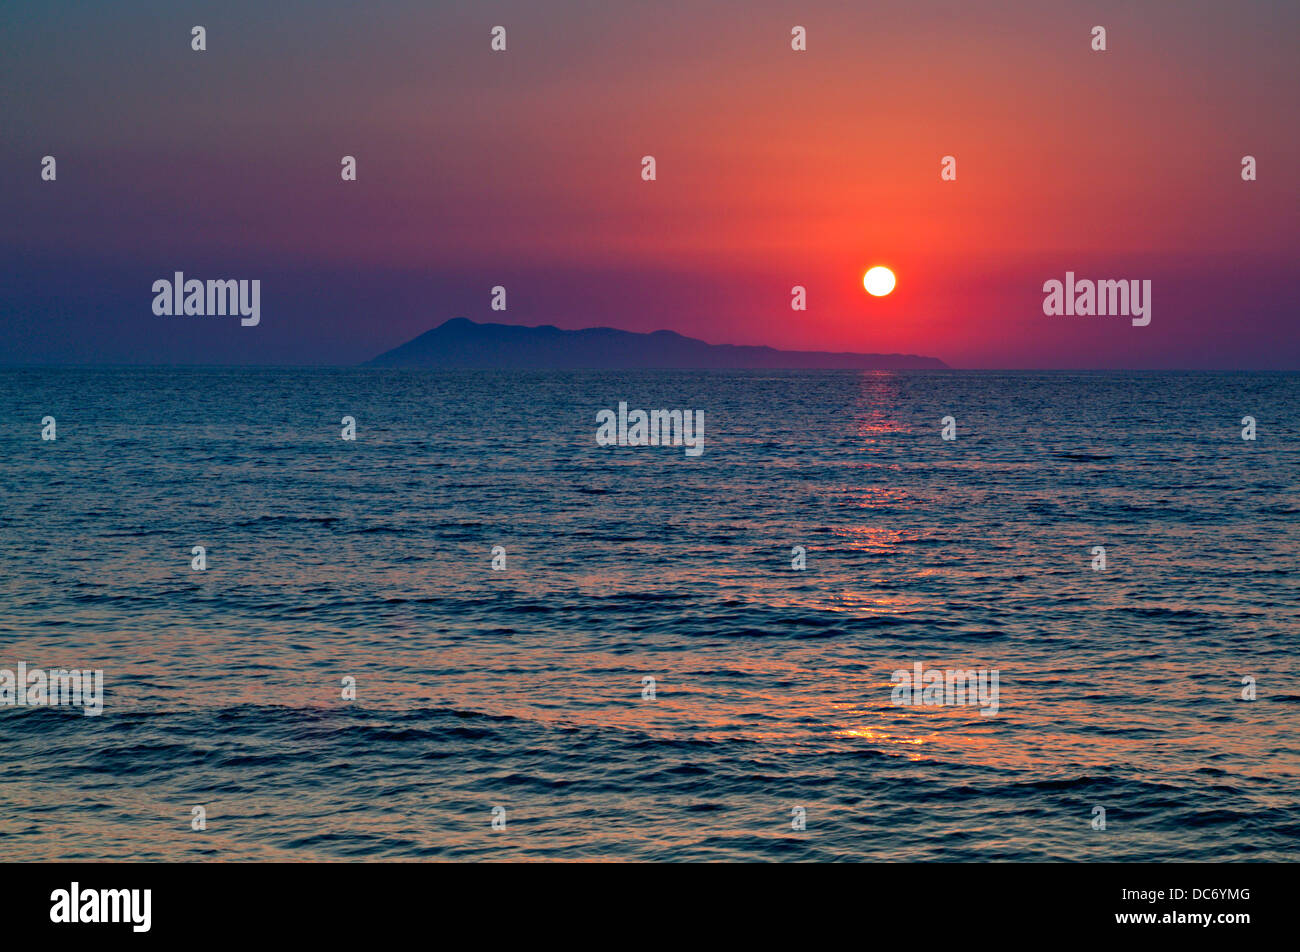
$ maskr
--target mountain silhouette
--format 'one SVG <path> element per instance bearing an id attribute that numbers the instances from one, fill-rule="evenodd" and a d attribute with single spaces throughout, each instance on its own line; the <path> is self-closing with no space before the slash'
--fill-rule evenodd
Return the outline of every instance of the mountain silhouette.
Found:
<path id="1" fill-rule="evenodd" d="M 570 331 L 548 325 L 535 327 L 475 322 L 456 317 L 367 362 L 365 366 L 437 369 L 847 369 L 859 370 L 947 369 L 939 359 L 914 355 L 786 351 L 763 346 L 714 345 L 669 331 L 638 333 L 602 327 Z"/>

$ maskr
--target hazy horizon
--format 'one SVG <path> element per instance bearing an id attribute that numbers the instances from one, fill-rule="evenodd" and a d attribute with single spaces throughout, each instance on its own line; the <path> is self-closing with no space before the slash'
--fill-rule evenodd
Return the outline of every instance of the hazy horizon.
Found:
<path id="1" fill-rule="evenodd" d="M 1215 374 L 1300 374 L 1300 368 L 1258 368 L 1195 366 L 1173 367 L 1100 366 L 1054 367 L 957 367 L 938 354 L 887 354 L 883 352 L 851 351 L 806 351 L 777 347 L 777 351 L 797 353 L 860 354 L 867 356 L 910 356 L 936 358 L 944 363 L 945 367 L 881 369 L 775 367 L 771 368 L 738 368 L 722 366 L 699 369 L 703 372 L 739 373 L 763 373 L 777 371 L 808 373 L 930 373 L 963 372 L 994 374 L 1003 373 L 1192 373 Z M 198 369 L 243 368 L 273 370 L 279 368 L 322 369 L 412 370 L 427 372 L 494 372 L 493 368 L 428 368 L 371 366 L 373 360 L 447 323 L 443 320 L 411 338 L 353 362 L 207 362 L 200 360 L 181 362 L 111 360 L 21 361 L 0 360 L 0 371 L 32 369 L 110 369 L 116 367 L 146 369 Z M 608 325 L 595 325 L 578 328 L 560 328 L 554 324 L 528 325 L 491 320 L 478 321 L 458 316 L 446 320 L 464 319 L 479 325 L 498 325 L 566 330 L 624 330 Z M 666 331 L 693 340 L 704 339 L 666 327 L 642 332 L 627 332 L 645 335 Z M 639 368 L 637 372 L 654 372 L 658 369 L 670 370 L 688 370 L 693 368 Z M 728 345 L 766 347 L 770 345 L 740 341 Z M 519 372 L 540 373 L 550 372 L 545 367 Z M 590 371 L 597 372 L 607 368 L 591 367 Z M 703 341 L 711 346 L 720 342 Z"/>

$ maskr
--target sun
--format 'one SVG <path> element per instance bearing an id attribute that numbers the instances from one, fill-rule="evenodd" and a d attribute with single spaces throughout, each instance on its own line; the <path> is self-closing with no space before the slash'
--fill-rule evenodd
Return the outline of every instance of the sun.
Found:
<path id="1" fill-rule="evenodd" d="M 864 289 L 873 296 L 884 296 L 890 294 L 894 288 L 896 282 L 894 274 L 890 269 L 883 266 L 874 266 L 867 271 L 863 280 Z"/>

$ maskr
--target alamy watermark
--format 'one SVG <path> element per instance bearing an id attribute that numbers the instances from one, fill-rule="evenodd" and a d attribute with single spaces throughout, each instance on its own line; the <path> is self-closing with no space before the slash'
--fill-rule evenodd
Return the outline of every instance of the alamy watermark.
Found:
<path id="1" fill-rule="evenodd" d="M 914 662 L 912 671 L 898 670 L 891 675 L 893 685 L 891 700 L 894 705 L 915 706 L 932 705 L 945 706 L 960 705 L 979 706 L 981 716 L 992 716 L 999 711 L 999 669 L 923 669 L 922 662 Z"/>
<path id="2" fill-rule="evenodd" d="M 597 412 L 595 421 L 599 424 L 596 434 L 596 443 L 601 446 L 684 446 L 684 454 L 689 457 L 700 456 L 704 447 L 703 410 L 628 410 L 627 402 L 619 402 L 617 415 L 613 410 L 603 409 Z"/>
<path id="3" fill-rule="evenodd" d="M 26 663 L 19 662 L 16 671 L 0 667 L 0 706 L 34 707 L 43 706 L 63 706 L 82 707 L 84 716 L 96 716 L 103 713 L 103 670 L 57 669 L 47 671 L 40 669 L 28 669 Z"/>
<path id="4" fill-rule="evenodd" d="M 102 923 L 127 923 L 135 933 L 150 932 L 152 889 L 102 889 L 82 888 L 79 882 L 73 881 L 68 889 L 56 889 L 50 894 L 51 906 L 49 918 L 55 924 Z"/>
<path id="5" fill-rule="evenodd" d="M 1046 280 L 1042 288 L 1044 293 L 1043 314 L 1050 316 L 1131 316 L 1133 326 L 1148 326 L 1151 320 L 1151 280 L 1076 280 L 1074 271 L 1066 271 L 1064 283 L 1055 279 Z"/>
<path id="6" fill-rule="evenodd" d="M 241 316 L 241 325 L 247 327 L 257 326 L 260 322 L 260 279 L 246 280 L 185 280 L 183 272 L 175 272 L 172 280 L 158 279 L 151 285 L 155 296 L 153 303 L 153 313 L 158 316 Z"/>

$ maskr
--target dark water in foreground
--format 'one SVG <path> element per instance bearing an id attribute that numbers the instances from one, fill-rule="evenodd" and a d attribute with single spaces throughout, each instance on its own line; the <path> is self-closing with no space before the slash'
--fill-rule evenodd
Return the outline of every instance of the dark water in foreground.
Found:
<path id="1" fill-rule="evenodd" d="M 1248 860 L 1300 858 L 1299 376 L 1202 374 L 772 373 L 473 374 L 372 371 L 0 371 L 0 668 L 103 668 L 105 713 L 0 706 L 0 859 L 373 859 Z M 619 403 L 705 411 L 705 452 L 692 460 L 678 448 L 599 448 L 594 414 Z M 913 666 L 999 670 L 1000 709 L 892 705 L 890 674 Z M 190 571 L 191 546 L 207 546 L 208 571 Z M 1257 442 L 1240 439 L 1245 414 L 1259 419 Z M 957 441 L 939 439 L 939 419 L 956 417 Z M 357 441 L 339 439 L 342 416 L 357 418 Z M 207 831 L 190 830 L 192 806 L 207 808 Z M 1094 545 L 1106 546 L 1107 571 L 1089 569 Z M 57 418 L 57 441 L 39 439 L 45 415 Z M 807 571 L 790 569 L 794 545 L 807 548 Z M 1241 700 L 1244 676 L 1258 678 L 1257 701 Z M 791 830 L 791 808 L 806 809 L 807 831 Z M 341 678 L 356 678 L 357 700 L 340 698 Z M 506 547 L 507 569 L 491 570 L 494 545 Z M 1092 830 L 1093 807 L 1106 809 L 1107 830 Z M 657 679 L 656 699 L 642 699 L 643 677 Z M 506 809 L 506 829 L 491 829 L 494 806 Z"/>

